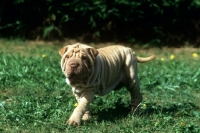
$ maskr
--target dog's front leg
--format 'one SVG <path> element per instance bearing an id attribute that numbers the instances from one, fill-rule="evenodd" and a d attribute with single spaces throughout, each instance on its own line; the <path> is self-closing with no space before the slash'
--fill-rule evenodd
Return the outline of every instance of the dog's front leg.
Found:
<path id="1" fill-rule="evenodd" d="M 79 103 L 78 105 L 74 110 L 71 116 L 67 122 L 67 124 L 77 126 L 75 125 L 80 125 L 81 121 L 81 119 L 89 107 L 89 105 L 92 101 L 94 97 L 94 91 L 87 91 L 83 92 L 80 96 Z"/>

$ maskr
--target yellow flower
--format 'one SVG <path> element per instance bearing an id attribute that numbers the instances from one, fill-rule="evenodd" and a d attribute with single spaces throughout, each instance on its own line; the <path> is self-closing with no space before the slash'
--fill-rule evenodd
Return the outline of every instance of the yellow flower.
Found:
<path id="1" fill-rule="evenodd" d="M 181 122 L 180 125 L 183 126 L 186 124 L 183 122 Z"/>
<path id="2" fill-rule="evenodd" d="M 142 104 L 141 108 L 144 109 L 146 109 L 147 105 L 146 104 Z"/>
<path id="3" fill-rule="evenodd" d="M 46 54 L 42 54 L 42 58 L 45 58 L 46 56 Z"/>
<path id="4" fill-rule="evenodd" d="M 166 59 L 162 58 L 161 57 L 161 61 L 164 61 Z"/>
<path id="5" fill-rule="evenodd" d="M 171 54 L 170 58 L 172 61 L 175 57 L 172 53 L 172 55 Z"/>
<path id="6" fill-rule="evenodd" d="M 193 53 L 192 55 L 195 59 L 196 57 L 197 59 L 198 55 L 197 53 Z"/>
<path id="7" fill-rule="evenodd" d="M 78 105 L 78 103 L 76 103 L 75 102 L 74 107 L 77 107 Z"/>

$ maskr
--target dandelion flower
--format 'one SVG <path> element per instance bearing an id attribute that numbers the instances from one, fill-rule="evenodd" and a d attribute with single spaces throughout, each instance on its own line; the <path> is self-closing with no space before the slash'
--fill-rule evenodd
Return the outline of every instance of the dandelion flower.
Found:
<path id="1" fill-rule="evenodd" d="M 181 122 L 180 125 L 183 126 L 186 124 L 183 122 Z"/>
<path id="2" fill-rule="evenodd" d="M 176 57 L 173 55 L 174 54 L 170 55 L 170 59 L 172 60 Z"/>
<path id="3" fill-rule="evenodd" d="M 78 103 L 76 103 L 75 102 L 74 107 L 77 107 L 78 105 Z"/>
<path id="4" fill-rule="evenodd" d="M 42 54 L 42 58 L 45 58 L 46 56 L 46 54 Z"/>
<path id="5" fill-rule="evenodd" d="M 192 55 L 195 59 L 196 57 L 197 59 L 198 55 L 197 53 L 193 53 Z"/>
<path id="6" fill-rule="evenodd" d="M 161 57 L 161 61 L 164 61 L 166 59 L 162 58 Z"/>
<path id="7" fill-rule="evenodd" d="M 147 105 L 146 104 L 142 104 L 141 108 L 144 109 L 146 109 Z"/>

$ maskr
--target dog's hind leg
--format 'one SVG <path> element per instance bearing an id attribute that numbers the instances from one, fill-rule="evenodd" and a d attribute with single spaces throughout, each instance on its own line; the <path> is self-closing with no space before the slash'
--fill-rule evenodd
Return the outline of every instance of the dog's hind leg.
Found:
<path id="1" fill-rule="evenodd" d="M 126 85 L 126 87 L 130 93 L 131 97 L 131 113 L 134 114 L 136 113 L 138 107 L 142 101 L 142 96 L 140 92 L 139 77 L 138 79 L 137 70 L 137 59 L 135 54 L 132 54 L 132 51 L 129 51 L 129 54 L 127 54 L 126 59 L 126 64 L 125 62 L 126 67 L 125 68 L 125 77 L 124 81 Z"/>
<path id="2" fill-rule="evenodd" d="M 142 101 L 142 96 L 140 92 L 140 89 L 138 76 L 135 76 L 135 78 L 133 82 L 134 82 L 133 84 L 128 86 L 127 88 L 130 93 L 131 97 L 131 114 L 136 114 L 136 113 L 138 110 L 138 108 L 140 104 Z"/>

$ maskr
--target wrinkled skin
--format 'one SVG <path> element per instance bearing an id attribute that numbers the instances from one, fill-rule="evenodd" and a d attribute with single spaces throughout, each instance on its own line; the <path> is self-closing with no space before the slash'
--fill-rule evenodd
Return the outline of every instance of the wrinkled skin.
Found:
<path id="1" fill-rule="evenodd" d="M 63 59 L 61 64 L 63 64 L 62 67 L 62 69 L 66 77 L 70 82 L 70 85 L 73 86 L 78 86 L 79 84 L 81 85 L 86 83 L 87 79 L 91 73 L 92 70 L 90 69 L 93 67 L 91 63 L 92 62 L 94 61 L 94 57 L 91 57 L 94 55 L 90 55 L 89 57 L 90 48 L 85 49 L 81 48 L 79 48 L 79 45 L 76 45 L 71 48 L 69 48 L 65 54 L 64 56 L 63 54 Z M 76 81 L 78 80 L 79 82 Z"/>

